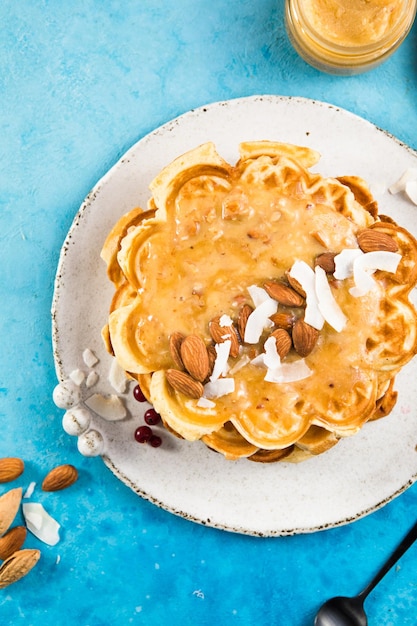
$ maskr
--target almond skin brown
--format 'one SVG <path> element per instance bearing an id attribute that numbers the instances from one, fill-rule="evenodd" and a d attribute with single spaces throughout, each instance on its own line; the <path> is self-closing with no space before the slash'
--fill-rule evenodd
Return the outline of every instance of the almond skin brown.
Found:
<path id="1" fill-rule="evenodd" d="M 381 251 L 398 252 L 398 246 L 395 240 L 389 235 L 387 233 L 370 228 L 360 231 L 357 235 L 358 245 L 363 252 Z"/>
<path id="2" fill-rule="evenodd" d="M 178 332 L 173 332 L 169 339 L 170 352 L 174 363 L 179 369 L 183 369 L 184 367 L 181 356 L 181 346 L 183 341 L 185 337 L 182 333 Z"/>
<path id="3" fill-rule="evenodd" d="M 20 550 L 11 555 L 9 558 L 5 560 L 0 568 L 0 589 L 2 589 L 15 582 L 16 582 L 26 575 L 36 564 L 40 557 L 40 551 L 35 549 L 23 549 L 25 550 Z"/>
<path id="4" fill-rule="evenodd" d="M 316 257 L 315 261 L 315 265 L 321 267 L 325 272 L 329 274 L 333 274 L 335 270 L 335 261 L 334 261 L 336 254 L 331 252 L 327 252 L 321 254 Z"/>
<path id="5" fill-rule="evenodd" d="M 14 519 L 19 509 L 22 498 L 22 488 L 11 489 L 0 497 L 0 537 L 8 530 Z"/>
<path id="6" fill-rule="evenodd" d="M 188 373 L 178 370 L 172 369 L 168 369 L 165 373 L 167 379 L 170 385 L 177 391 L 190 398 L 197 399 L 203 395 L 204 389 L 202 383 L 194 379 Z"/>
<path id="7" fill-rule="evenodd" d="M 215 343 L 223 343 L 226 339 L 231 341 L 230 355 L 234 358 L 238 356 L 239 352 L 239 340 L 236 329 L 233 325 L 225 326 L 220 325 L 220 317 L 216 316 L 209 324 L 209 331 L 212 338 Z"/>
<path id="8" fill-rule="evenodd" d="M 275 338 L 277 351 L 280 358 L 282 361 L 286 357 L 290 350 L 292 346 L 292 342 L 291 337 L 287 330 L 282 328 L 278 328 L 270 334 Z"/>
<path id="9" fill-rule="evenodd" d="M 280 282 L 269 281 L 264 284 L 264 287 L 270 297 L 276 300 L 281 304 L 285 306 L 294 307 L 300 307 L 304 305 L 305 299 L 296 291 L 292 288 Z"/>
<path id="10" fill-rule="evenodd" d="M 298 319 L 293 326 L 292 337 L 294 348 L 299 355 L 304 358 L 310 354 L 316 345 L 319 335 L 319 331 L 305 322 L 304 320 Z"/>
<path id="11" fill-rule="evenodd" d="M 254 309 L 248 304 L 244 304 L 241 308 L 239 312 L 237 323 L 238 332 L 242 342 L 244 341 L 245 330 L 248 319 Z"/>
<path id="12" fill-rule="evenodd" d="M 206 346 L 202 338 L 196 335 L 188 335 L 182 342 L 180 348 L 181 357 L 184 367 L 195 380 L 202 382 L 207 378 L 209 371 L 209 358 Z"/>
<path id="13" fill-rule="evenodd" d="M 290 313 L 282 312 L 277 312 L 270 317 L 271 321 L 279 328 L 282 328 L 286 330 L 291 330 L 294 323 L 296 319 L 295 316 Z"/>
<path id="14" fill-rule="evenodd" d="M 66 488 L 75 483 L 78 478 L 78 471 L 73 465 L 65 464 L 56 467 L 49 472 L 42 482 L 42 490 L 48 492 L 55 492 Z"/>
<path id="15" fill-rule="evenodd" d="M 0 483 L 5 483 L 10 482 L 16 479 L 23 473 L 24 469 L 24 462 L 22 459 L 15 457 L 6 457 L 0 459 Z"/>
<path id="16" fill-rule="evenodd" d="M 12 554 L 21 548 L 25 540 L 27 535 L 27 531 L 25 526 L 15 526 L 6 532 L 0 539 L 0 559 L 5 560 L 9 558 Z"/>

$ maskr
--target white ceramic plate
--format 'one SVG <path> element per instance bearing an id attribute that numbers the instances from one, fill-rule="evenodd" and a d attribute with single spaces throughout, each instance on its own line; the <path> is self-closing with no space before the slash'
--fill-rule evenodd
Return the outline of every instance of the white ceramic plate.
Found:
<path id="1" fill-rule="evenodd" d="M 268 139 L 310 146 L 323 155 L 316 169 L 326 176 L 360 175 L 369 182 L 380 204 L 380 212 L 390 215 L 417 235 L 416 208 L 400 194 L 393 197 L 386 189 L 409 167 L 417 167 L 417 154 L 365 120 L 332 105 L 305 99 L 274 96 L 256 96 L 213 104 L 191 111 L 159 128 L 135 144 L 92 190 L 78 212 L 63 247 L 57 272 L 53 305 L 53 337 L 57 375 L 61 381 L 77 368 L 87 371 L 81 355 L 87 346 L 97 354 L 99 362 L 94 368 L 101 377 L 94 388 L 83 391 L 85 397 L 94 392 L 115 393 L 107 379 L 111 361 L 102 344 L 100 330 L 105 323 L 112 291 L 99 254 L 107 233 L 120 216 L 135 206 L 146 206 L 149 181 L 176 156 L 208 140 L 214 141 L 220 153 L 229 162 L 237 161 L 239 141 Z M 104 440 L 103 460 L 116 476 L 144 498 L 169 511 L 196 522 L 236 532 L 269 536 L 316 531 L 350 522 L 379 508 L 402 492 L 417 479 L 417 457 L 416 384 L 416 362 L 412 362 L 397 378 L 399 401 L 390 417 L 368 425 L 355 437 L 342 441 L 326 454 L 297 465 L 281 463 L 264 465 L 247 461 L 229 462 L 199 443 L 183 442 L 162 431 L 163 445 L 158 448 L 138 444 L 133 437 L 134 430 L 143 420 L 144 405 L 133 400 L 132 386 L 124 396 L 129 410 L 129 417 L 120 422 L 108 422 L 96 416 L 90 425 Z"/>

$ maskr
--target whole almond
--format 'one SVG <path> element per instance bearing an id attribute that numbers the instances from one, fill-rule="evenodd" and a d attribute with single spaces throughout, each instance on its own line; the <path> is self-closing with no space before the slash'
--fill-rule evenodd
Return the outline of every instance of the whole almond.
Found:
<path id="1" fill-rule="evenodd" d="M 36 549 L 25 549 L 17 551 L 6 560 L 4 562 L 0 568 L 0 589 L 4 588 L 13 583 L 19 580 L 27 574 L 37 563 L 40 557 L 40 551 Z"/>
<path id="2" fill-rule="evenodd" d="M 238 356 L 239 352 L 239 340 L 236 328 L 232 325 L 224 326 L 220 325 L 220 316 L 216 316 L 209 324 L 209 330 L 212 338 L 215 343 L 223 343 L 226 339 L 231 341 L 230 355 L 234 358 Z"/>
<path id="3" fill-rule="evenodd" d="M 213 370 L 215 362 L 217 357 L 217 353 L 214 345 L 212 344 L 211 344 L 207 346 L 207 351 L 209 359 L 209 370 L 208 377 L 210 376 Z"/>
<path id="4" fill-rule="evenodd" d="M 279 328 L 270 333 L 275 338 L 277 351 L 279 355 L 281 360 L 285 358 L 290 350 L 292 346 L 292 342 L 291 337 L 287 330 Z"/>
<path id="5" fill-rule="evenodd" d="M 73 465 L 67 464 L 63 464 L 52 469 L 46 476 L 43 481 L 42 486 L 42 491 L 53 492 L 64 489 L 75 483 L 78 478 L 78 471 Z"/>
<path id="6" fill-rule="evenodd" d="M 294 347 L 297 353 L 302 357 L 308 356 L 314 348 L 317 342 L 319 334 L 318 330 L 308 324 L 303 319 L 298 319 L 293 326 L 292 337 Z"/>
<path id="7" fill-rule="evenodd" d="M 335 261 L 334 261 L 336 254 L 331 252 L 327 252 L 321 254 L 316 257 L 315 262 L 315 266 L 321 267 L 325 272 L 329 274 L 333 274 L 335 270 Z"/>
<path id="8" fill-rule="evenodd" d="M 169 384 L 177 391 L 190 398 L 197 399 L 203 395 L 204 389 L 203 384 L 193 378 L 185 372 L 174 369 L 168 369 L 165 373 Z"/>
<path id="9" fill-rule="evenodd" d="M 185 368 L 194 379 L 201 382 L 206 379 L 209 371 L 209 359 L 206 346 L 202 338 L 196 335 L 188 335 L 182 342 L 180 348 L 181 358 Z"/>
<path id="10" fill-rule="evenodd" d="M 8 530 L 14 519 L 19 509 L 22 498 L 22 488 L 19 487 L 8 491 L 0 497 L 0 537 Z"/>
<path id="11" fill-rule="evenodd" d="M 6 457 L 0 459 L 0 483 L 5 483 L 10 482 L 16 479 L 23 473 L 24 469 L 24 463 L 22 459 L 15 457 Z"/>
<path id="12" fill-rule="evenodd" d="M 291 330 L 294 323 L 296 319 L 295 316 L 290 313 L 284 312 L 277 312 L 270 317 L 270 319 L 278 328 L 282 328 L 286 330 Z"/>
<path id="13" fill-rule="evenodd" d="M 241 308 L 239 312 L 237 323 L 238 332 L 240 337 L 242 341 L 244 341 L 245 331 L 248 319 L 254 309 L 248 304 L 244 304 Z"/>
<path id="14" fill-rule="evenodd" d="M 306 298 L 306 294 L 304 290 L 298 280 L 291 276 L 290 272 L 286 272 L 286 278 L 290 286 L 299 294 L 304 298 Z"/>
<path id="15" fill-rule="evenodd" d="M 8 559 L 11 555 L 21 548 L 26 538 L 27 531 L 25 526 L 15 526 L 6 532 L 0 539 L 0 559 L 4 560 Z"/>
<path id="16" fill-rule="evenodd" d="M 395 240 L 391 236 L 384 232 L 373 229 L 366 229 L 361 231 L 357 234 L 357 238 L 360 249 L 365 253 L 375 251 L 381 251 L 398 252 L 398 246 Z"/>
<path id="17" fill-rule="evenodd" d="M 305 299 L 298 293 L 292 288 L 280 282 L 269 281 L 264 284 L 264 287 L 270 297 L 276 300 L 281 304 L 285 306 L 294 307 L 299 307 L 304 305 Z"/>
<path id="18" fill-rule="evenodd" d="M 182 333 L 175 331 L 170 337 L 169 342 L 170 352 L 175 365 L 180 369 L 183 369 L 184 367 L 181 356 L 181 345 L 185 337 Z"/>

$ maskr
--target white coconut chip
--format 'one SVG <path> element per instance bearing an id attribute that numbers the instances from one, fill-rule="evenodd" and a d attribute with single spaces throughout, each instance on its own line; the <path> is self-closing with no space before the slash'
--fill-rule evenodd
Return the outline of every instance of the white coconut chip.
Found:
<path id="1" fill-rule="evenodd" d="M 99 359 L 97 357 L 91 349 L 87 348 L 88 349 L 85 349 L 82 355 L 84 363 L 88 366 L 86 367 L 92 367 L 96 364 L 97 364 Z"/>
<path id="2" fill-rule="evenodd" d="M 306 306 L 304 320 L 305 322 L 318 330 L 321 330 L 324 324 L 324 318 L 319 309 L 315 283 L 315 272 L 305 261 L 296 261 L 293 265 L 290 271 L 290 276 L 299 282 L 306 295 Z"/>
<path id="3" fill-rule="evenodd" d="M 226 374 L 228 370 L 228 360 L 230 352 L 231 346 L 231 340 L 227 340 L 221 343 L 215 344 L 216 358 L 214 364 L 212 373 L 210 377 L 210 381 L 214 382 L 221 376 Z"/>
<path id="4" fill-rule="evenodd" d="M 107 421 L 117 421 L 126 418 L 126 409 L 124 404 L 118 396 L 113 394 L 106 396 L 96 393 L 85 400 L 86 406 Z"/>
<path id="5" fill-rule="evenodd" d="M 248 355 L 244 354 L 235 363 L 230 369 L 229 372 L 230 375 L 233 375 L 239 371 L 244 367 L 250 362 L 250 359 Z"/>
<path id="6" fill-rule="evenodd" d="M 347 319 L 334 297 L 325 271 L 322 267 L 316 265 L 315 272 L 315 283 L 316 293 L 318 300 L 318 307 L 325 320 L 332 328 L 338 332 L 341 332 L 346 325 Z"/>
<path id="7" fill-rule="evenodd" d="M 85 374 L 82 370 L 78 369 L 74 369 L 69 375 L 69 377 L 76 385 L 80 386 L 83 382 L 85 378 Z"/>
<path id="8" fill-rule="evenodd" d="M 265 289 L 255 285 L 250 285 L 247 289 L 255 307 L 257 307 L 264 302 L 271 298 L 270 297 Z"/>
<path id="9" fill-rule="evenodd" d="M 388 188 L 389 192 L 392 194 L 396 194 L 402 191 L 406 191 L 406 186 L 409 181 L 417 181 L 417 168 L 408 168 L 397 181 Z"/>
<path id="10" fill-rule="evenodd" d="M 335 271 L 333 274 L 334 278 L 338 280 L 343 280 L 352 276 L 353 276 L 353 266 L 355 259 L 364 254 L 361 249 L 357 248 L 353 248 L 351 249 L 345 249 L 335 256 L 334 260 L 335 264 Z"/>
<path id="11" fill-rule="evenodd" d="M 300 359 L 287 363 L 282 363 L 280 367 L 276 369 L 268 369 L 267 373 L 264 381 L 276 383 L 290 383 L 305 379 L 312 375 L 313 371 L 309 368 L 304 359 Z"/>
<path id="12" fill-rule="evenodd" d="M 89 372 L 89 373 L 86 379 L 86 386 L 88 389 L 92 387 L 98 382 L 99 378 L 99 377 L 98 373 L 93 370 L 94 371 Z"/>
<path id="13" fill-rule="evenodd" d="M 402 257 L 399 253 L 384 251 L 374 251 L 366 253 L 359 257 L 354 262 L 354 278 L 355 286 L 348 291 L 355 297 L 360 297 L 366 294 L 375 287 L 376 281 L 372 278 L 372 274 L 377 270 L 383 270 L 394 274 Z"/>
<path id="14" fill-rule="evenodd" d="M 417 205 L 417 180 L 413 180 L 406 183 L 405 190 L 405 192 L 407 196 L 413 204 Z"/>
<path id="15" fill-rule="evenodd" d="M 46 512 L 43 506 L 39 503 L 23 503 L 22 510 L 28 530 L 40 540 L 48 545 L 53 546 L 57 544 L 60 540 L 59 533 L 60 524 Z"/>
<path id="16" fill-rule="evenodd" d="M 209 382 L 204 385 L 204 397 L 208 399 L 213 399 L 218 398 L 233 392 L 235 388 L 235 382 L 233 378 L 219 378 L 213 382 Z"/>
<path id="17" fill-rule="evenodd" d="M 221 327 L 225 327 L 232 326 L 233 322 L 233 321 L 230 316 L 229 316 L 225 314 L 221 316 L 219 320 L 219 326 Z"/>
<path id="18" fill-rule="evenodd" d="M 295 361 L 287 363 L 282 363 L 277 350 L 275 337 L 269 337 L 265 342 L 264 346 L 265 352 L 257 357 L 258 365 L 263 365 L 268 368 L 265 377 L 265 381 L 279 384 L 295 382 L 307 378 L 312 374 L 312 370 L 308 367 L 304 359 L 299 359 Z"/>
<path id="19" fill-rule="evenodd" d="M 108 379 L 113 388 L 119 393 L 124 393 L 126 389 L 127 383 L 127 378 L 125 372 L 119 364 L 117 360 L 113 358 L 110 368 L 109 372 Z"/>
<path id="20" fill-rule="evenodd" d="M 23 498 L 29 498 L 32 496 L 36 486 L 36 482 L 32 481 L 28 486 L 24 494 L 23 493 Z"/>
<path id="21" fill-rule="evenodd" d="M 257 306 L 249 316 L 246 324 L 244 338 L 245 343 L 254 344 L 258 343 L 264 329 L 272 326 L 273 325 L 270 318 L 277 310 L 278 306 L 278 302 L 274 300 L 267 295 L 267 299 Z"/>
<path id="22" fill-rule="evenodd" d="M 203 396 L 202 396 L 198 399 L 197 404 L 197 406 L 201 408 L 210 409 L 215 407 L 216 406 L 214 402 L 211 400 Z"/>

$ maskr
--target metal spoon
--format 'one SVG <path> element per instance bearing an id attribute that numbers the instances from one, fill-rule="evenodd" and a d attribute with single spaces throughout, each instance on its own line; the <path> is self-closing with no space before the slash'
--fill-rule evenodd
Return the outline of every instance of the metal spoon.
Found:
<path id="1" fill-rule="evenodd" d="M 314 623 L 315 626 L 368 626 L 368 621 L 363 606 L 365 599 L 386 574 L 399 559 L 417 539 L 417 521 L 411 529 L 365 589 L 356 596 L 352 597 L 345 597 L 341 596 L 332 598 L 327 601 L 322 605 L 317 614 Z"/>

